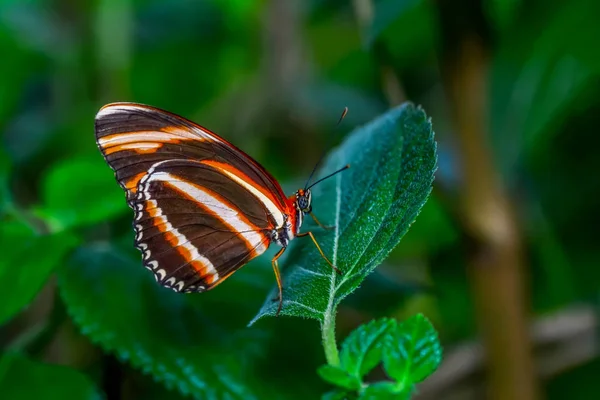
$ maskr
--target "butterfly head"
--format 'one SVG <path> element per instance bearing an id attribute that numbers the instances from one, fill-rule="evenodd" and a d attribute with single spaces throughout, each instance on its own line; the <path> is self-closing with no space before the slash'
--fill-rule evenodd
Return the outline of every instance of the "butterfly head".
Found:
<path id="1" fill-rule="evenodd" d="M 304 213 L 308 213 L 312 212 L 311 197 L 311 193 L 310 189 L 299 189 L 296 193 L 296 208 L 300 211 Z"/>

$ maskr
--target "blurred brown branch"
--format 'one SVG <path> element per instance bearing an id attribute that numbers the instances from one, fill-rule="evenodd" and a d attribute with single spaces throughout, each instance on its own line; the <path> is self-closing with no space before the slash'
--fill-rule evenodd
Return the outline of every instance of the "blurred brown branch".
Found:
<path id="1" fill-rule="evenodd" d="M 441 67 L 457 132 L 457 142 L 461 160 L 462 184 L 460 195 L 460 213 L 464 231 L 472 242 L 468 250 L 469 265 L 468 272 L 483 344 L 487 355 L 487 397 L 496 400 L 533 400 L 539 398 L 530 341 L 527 333 L 529 300 L 525 290 L 524 275 L 525 269 L 520 229 L 511 200 L 501 182 L 499 174 L 495 168 L 487 141 L 488 133 L 488 70 L 489 66 L 488 45 L 488 30 L 481 2 L 474 1 L 462 6 L 450 2 L 438 1 L 438 8 L 442 30 L 442 47 Z"/>

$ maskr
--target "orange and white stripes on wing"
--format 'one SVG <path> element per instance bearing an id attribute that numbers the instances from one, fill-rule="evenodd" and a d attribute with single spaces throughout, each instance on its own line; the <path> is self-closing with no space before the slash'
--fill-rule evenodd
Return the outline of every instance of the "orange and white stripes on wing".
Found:
<path id="1" fill-rule="evenodd" d="M 114 103 L 103 107 L 96 116 L 95 127 L 97 144 L 119 183 L 126 193 L 127 203 L 135 212 L 136 245 L 142 253 L 145 266 L 152 271 L 160 284 L 179 292 L 200 292 L 213 288 L 250 260 L 265 252 L 272 241 L 285 247 L 298 229 L 295 204 L 286 197 L 277 181 L 261 166 L 244 152 L 209 130 L 187 119 L 154 107 L 133 103 Z"/>
<path id="2" fill-rule="evenodd" d="M 197 202 L 198 206 L 210 212 L 213 217 L 217 219 L 230 228 L 232 232 L 237 232 L 240 238 L 245 241 L 248 249 L 253 251 L 253 257 L 260 255 L 267 249 L 263 243 L 268 240 L 265 235 L 261 232 L 259 228 L 250 223 L 241 210 L 237 209 L 216 193 L 206 188 L 186 181 L 171 174 L 164 172 L 157 172 L 149 176 L 146 185 L 154 181 L 163 181 L 166 185 L 175 189 L 188 199 Z"/>
<path id="3" fill-rule="evenodd" d="M 146 209 L 145 210 L 150 217 L 154 219 L 154 225 L 163 233 L 165 238 L 181 255 L 203 279 L 206 283 L 211 284 L 219 280 L 219 275 L 214 265 L 205 257 L 198 253 L 198 249 L 189 242 L 186 237 L 175 228 L 170 223 L 155 200 L 148 200 Z M 154 272 L 156 280 L 165 286 L 173 288 L 176 291 L 183 291 L 185 283 L 183 281 L 179 281 L 174 277 L 167 278 L 167 271 L 159 267 L 158 262 L 151 259 L 152 253 L 146 244 L 140 242 L 138 246 L 143 253 L 143 258 L 148 268 Z M 136 225 L 136 239 L 141 239 L 143 235 L 141 229 L 141 225 Z M 198 287 L 188 287 L 186 291 L 200 290 L 201 291 L 207 289 L 200 284 Z"/>
<path id="4" fill-rule="evenodd" d="M 242 240 L 249 260 L 265 252 L 268 247 L 270 238 L 266 236 L 264 230 L 251 223 L 238 208 L 210 189 L 188 181 L 182 178 L 167 172 L 154 170 L 169 161 L 163 161 L 155 164 L 141 181 L 141 191 L 138 195 L 138 199 L 145 201 L 145 206 L 137 208 L 136 221 L 145 216 L 153 218 L 153 224 L 163 234 L 165 239 L 172 247 L 176 249 L 187 265 L 192 267 L 205 285 L 197 285 L 185 287 L 185 283 L 169 275 L 152 256 L 152 252 L 144 242 L 144 232 L 141 225 L 135 224 L 138 246 L 142 252 L 146 266 L 154 272 L 156 278 L 161 284 L 174 290 L 187 292 L 207 290 L 217 285 L 220 279 L 225 279 L 228 275 L 220 276 L 218 269 L 205 254 L 200 254 L 199 249 L 168 221 L 168 216 L 164 215 L 157 201 L 152 196 L 150 188 L 152 183 L 160 183 L 165 187 L 172 190 L 185 199 L 194 203 L 198 208 L 207 212 L 230 231 L 236 233 L 236 237 Z"/>
<path id="5" fill-rule="evenodd" d="M 284 226 L 285 220 L 281 210 L 281 206 L 277 206 L 277 201 L 271 193 L 270 193 L 251 179 L 245 174 L 231 165 L 210 160 L 202 160 L 200 163 L 214 168 L 222 173 L 256 197 L 256 199 L 264 205 L 276 222 L 276 227 L 280 228 Z"/>
<path id="6" fill-rule="evenodd" d="M 120 184 L 127 192 L 129 202 L 136 193 L 139 181 L 148 172 L 148 168 L 159 158 L 171 158 L 158 154 L 162 151 L 171 155 L 184 147 L 193 149 L 198 143 L 222 143 L 221 139 L 212 133 L 199 126 L 174 115 L 159 111 L 152 107 L 129 103 L 114 103 L 102 107 L 96 116 L 96 133 L 98 146 L 109 164 L 114 169 Z M 134 167 L 129 164 L 135 158 L 140 158 L 141 163 Z"/>
<path id="7" fill-rule="evenodd" d="M 103 150 L 105 155 L 109 155 L 117 152 L 126 150 L 133 151 L 137 153 L 152 153 L 163 146 L 166 142 L 176 144 L 186 140 L 212 141 L 217 140 L 213 135 L 196 127 L 187 128 L 166 125 L 159 130 L 145 131 L 119 132 L 98 138 L 98 144 Z M 147 112 L 147 108 L 126 104 L 116 103 L 104 107 L 97 113 L 96 120 L 108 117 L 112 114 L 127 112 Z"/>

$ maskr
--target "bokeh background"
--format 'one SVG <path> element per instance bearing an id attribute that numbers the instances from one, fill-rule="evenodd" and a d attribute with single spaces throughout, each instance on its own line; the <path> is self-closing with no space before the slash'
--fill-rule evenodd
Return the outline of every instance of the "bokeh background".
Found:
<path id="1" fill-rule="evenodd" d="M 348 131 L 405 100 L 420 104 L 432 118 L 438 144 L 439 166 L 432 196 L 406 237 L 386 261 L 340 308 L 338 333 L 341 338 L 361 323 L 380 316 L 403 318 L 421 311 L 433 321 L 445 346 L 445 360 L 440 370 L 420 387 L 419 399 L 598 399 L 600 367 L 597 327 L 600 288 L 598 127 L 600 123 L 600 2 L 593 0 L 429 0 L 169 0 L 98 0 L 87 2 L 64 0 L 0 1 L 0 267 L 0 287 L 29 295 L 30 306 L 0 323 L 0 344 L 6 353 L 20 352 L 19 365 L 45 379 L 39 363 L 62 365 L 81 372 L 107 398 L 179 398 L 178 388 L 167 389 L 83 332 L 60 294 L 60 271 L 67 265 L 85 275 L 97 259 L 83 249 L 91 244 L 118 245 L 136 262 L 138 256 L 132 248 L 131 211 L 95 145 L 93 126 L 94 114 L 105 102 L 134 101 L 157 106 L 187 117 L 215 131 L 248 152 L 290 188 L 305 178 L 322 152 L 340 142 Z M 323 361 L 317 324 L 284 318 L 263 323 L 254 352 L 261 354 L 262 377 L 254 385 L 271 387 L 265 398 L 316 398 L 328 389 L 313 372 Z M 230 331 L 241 331 L 273 283 L 268 266 L 256 277 L 252 271 L 221 286 L 209 300 L 230 302 L 222 316 Z M 114 301 L 104 307 L 105 314 L 118 313 L 119 304 L 144 303 L 125 290 L 103 291 Z M 5 376 L 0 362 L 0 383 L 27 381 L 29 374 Z M 121 267 L 114 259 L 100 273 L 121 274 Z M 334 126 L 343 107 L 349 106 L 349 114 L 339 128 Z"/>

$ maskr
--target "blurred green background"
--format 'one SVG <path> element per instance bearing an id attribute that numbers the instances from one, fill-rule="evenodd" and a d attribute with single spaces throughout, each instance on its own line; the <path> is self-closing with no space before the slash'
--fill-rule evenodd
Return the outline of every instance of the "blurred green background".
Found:
<path id="1" fill-rule="evenodd" d="M 432 119 L 438 142 L 439 164 L 433 195 L 406 237 L 383 265 L 340 307 L 338 337 L 376 316 L 403 318 L 421 311 L 433 321 L 445 346 L 445 360 L 440 370 L 420 387 L 419 399 L 596 399 L 600 397 L 597 323 L 600 288 L 600 250 L 598 244 L 600 178 L 597 155 L 600 94 L 600 2 L 593 0 L 470 0 L 452 2 L 440 0 L 270 0 L 99 0 L 88 2 L 65 0 L 0 1 L 0 307 L 0 398 L 175 398 L 200 390 L 189 377 L 194 369 L 218 386 L 234 387 L 243 399 L 247 387 L 260 398 L 317 398 L 328 389 L 313 371 L 324 362 L 316 323 L 283 317 L 245 328 L 274 282 L 268 260 L 253 262 L 216 290 L 189 301 L 162 291 L 144 269 L 132 244 L 131 211 L 95 144 L 93 122 L 96 111 L 108 101 L 135 101 L 167 109 L 208 127 L 254 156 L 290 190 L 305 178 L 322 152 L 340 142 L 347 132 L 404 100 L 421 104 Z M 344 105 L 350 109 L 339 129 L 333 127 Z"/>

